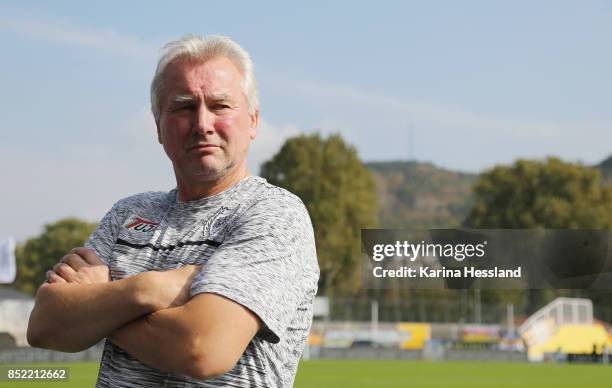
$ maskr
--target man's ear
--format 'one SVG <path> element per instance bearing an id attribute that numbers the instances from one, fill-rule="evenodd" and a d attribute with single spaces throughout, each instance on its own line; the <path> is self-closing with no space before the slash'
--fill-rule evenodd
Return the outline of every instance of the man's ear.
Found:
<path id="1" fill-rule="evenodd" d="M 157 118 L 155 121 L 157 133 L 158 140 L 159 144 L 163 144 L 162 142 L 160 130 L 159 120 Z"/>
<path id="2" fill-rule="evenodd" d="M 259 120 L 259 116 L 260 114 L 259 110 L 257 110 L 252 114 L 250 114 L 250 129 L 249 127 L 251 141 L 252 140 L 256 138 Z"/>

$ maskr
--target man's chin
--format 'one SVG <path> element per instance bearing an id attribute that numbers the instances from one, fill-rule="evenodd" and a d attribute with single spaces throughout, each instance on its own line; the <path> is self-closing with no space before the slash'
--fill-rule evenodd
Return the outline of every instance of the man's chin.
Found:
<path id="1" fill-rule="evenodd" d="M 198 180 L 203 181 L 212 181 L 217 180 L 223 177 L 224 173 L 225 170 L 218 169 L 214 168 L 209 168 L 205 169 L 197 169 L 194 175 Z"/>
<path id="2" fill-rule="evenodd" d="M 222 178 L 226 176 L 229 172 L 232 166 L 201 165 L 200 164 L 199 168 L 195 169 L 195 176 L 198 180 L 203 181 L 214 181 Z"/>

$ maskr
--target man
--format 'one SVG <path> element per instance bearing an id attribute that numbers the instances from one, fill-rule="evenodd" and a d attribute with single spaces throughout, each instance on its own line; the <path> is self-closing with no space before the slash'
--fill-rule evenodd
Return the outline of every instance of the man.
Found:
<path id="1" fill-rule="evenodd" d="M 250 57 L 238 44 L 223 36 L 200 37 L 189 35 L 166 45 L 151 86 L 152 109 L 157 127 L 158 139 L 172 163 L 178 187 L 168 193 L 146 192 L 121 200 L 108 212 L 88 242 L 88 248 L 75 248 L 47 273 L 48 281 L 38 290 L 28 329 L 28 341 L 34 346 L 66 351 L 80 351 L 106 338 L 97 387 L 215 387 L 219 386 L 288 387 L 293 385 L 298 362 L 307 338 L 312 319 L 312 305 L 319 275 L 311 221 L 303 204 L 296 196 L 247 173 L 246 158 L 250 142 L 255 138 L 259 114 L 256 82 Z"/>

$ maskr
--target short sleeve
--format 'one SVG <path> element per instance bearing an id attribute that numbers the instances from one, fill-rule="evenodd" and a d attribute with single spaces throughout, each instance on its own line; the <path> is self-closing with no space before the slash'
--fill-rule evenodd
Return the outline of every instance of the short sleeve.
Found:
<path id="1" fill-rule="evenodd" d="M 112 249 L 116 239 L 118 227 L 118 215 L 119 203 L 116 203 L 106 214 L 102 219 L 95 230 L 85 244 L 85 247 L 94 249 L 99 257 L 108 265 L 110 265 Z"/>
<path id="2" fill-rule="evenodd" d="M 230 299 L 251 310 L 262 320 L 263 327 L 257 336 L 271 343 L 278 343 L 286 330 L 291 316 L 295 313 L 302 298 L 317 287 L 318 271 L 313 230 L 308 212 L 300 200 L 286 195 L 279 198 L 269 198 L 263 199 L 250 206 L 236 221 L 225 240 L 211 256 L 194 279 L 191 288 L 191 296 L 201 293 L 215 293 Z"/>

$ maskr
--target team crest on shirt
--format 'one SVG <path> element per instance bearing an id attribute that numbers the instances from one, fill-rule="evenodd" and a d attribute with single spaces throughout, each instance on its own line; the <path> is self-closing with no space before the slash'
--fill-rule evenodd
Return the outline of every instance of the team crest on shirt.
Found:
<path id="1" fill-rule="evenodd" d="M 128 229 L 142 233 L 150 232 L 158 228 L 159 222 L 148 220 L 144 218 L 134 214 L 133 213 L 126 221 L 123 226 Z"/>
<path id="2" fill-rule="evenodd" d="M 212 239 L 217 239 L 222 240 L 227 226 L 232 219 L 233 209 L 226 207 L 221 207 L 218 211 L 205 222 L 203 228 L 202 233 L 205 238 Z"/>

